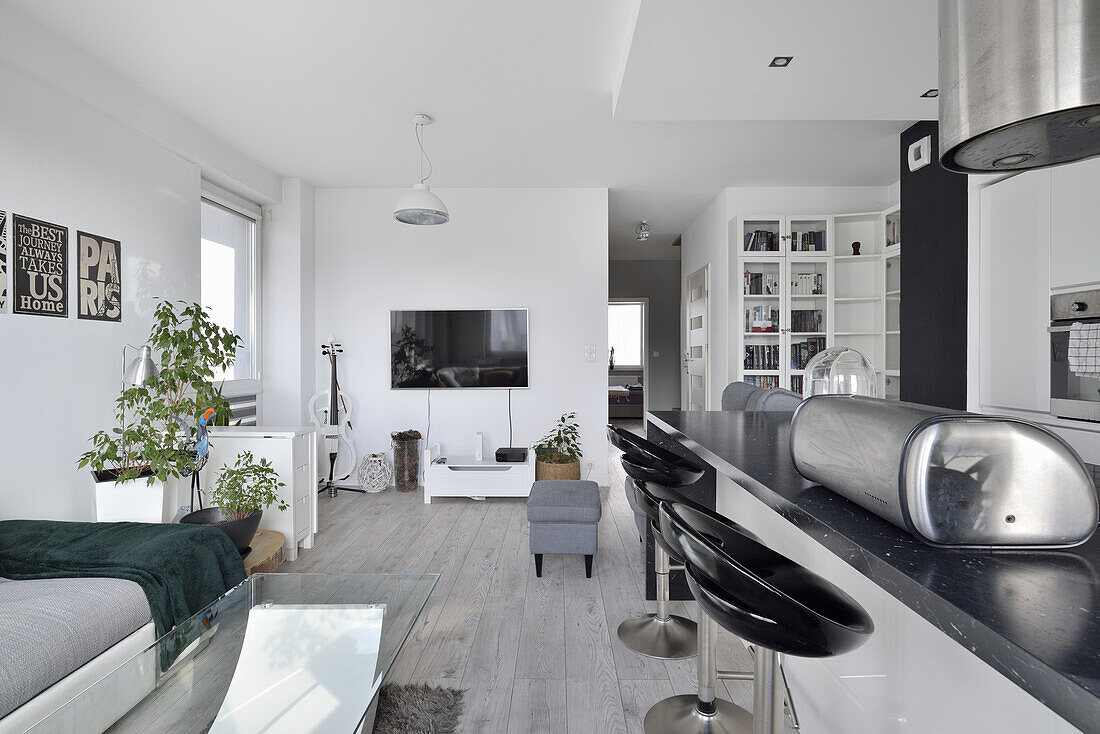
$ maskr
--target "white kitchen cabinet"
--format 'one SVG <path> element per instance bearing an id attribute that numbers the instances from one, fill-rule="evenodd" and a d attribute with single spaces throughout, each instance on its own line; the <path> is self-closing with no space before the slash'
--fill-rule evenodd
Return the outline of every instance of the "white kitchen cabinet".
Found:
<path id="1" fill-rule="evenodd" d="M 1100 249 L 1097 245 L 1097 237 L 1100 232 L 1100 157 L 1050 169 L 1050 288 L 1055 289 L 1100 284 Z"/>
<path id="2" fill-rule="evenodd" d="M 1046 329 L 1049 323 L 1048 287 L 1051 244 L 1051 171 L 1043 170 L 1021 174 L 981 189 L 980 198 L 980 399 L 983 408 L 1008 408 L 1045 413 L 1049 411 L 1049 341 Z"/>
<path id="3" fill-rule="evenodd" d="M 316 430 L 312 427 L 273 427 L 233 426 L 210 429 L 210 457 L 203 473 L 203 490 L 210 487 L 225 463 L 232 465 L 240 451 L 251 451 L 257 461 L 265 457 L 270 461 L 284 486 L 280 490 L 280 497 L 290 506 L 284 513 L 270 507 L 265 509 L 259 527 L 283 533 L 286 560 L 296 560 L 298 547 L 311 548 L 316 530 L 317 477 L 316 460 Z"/>

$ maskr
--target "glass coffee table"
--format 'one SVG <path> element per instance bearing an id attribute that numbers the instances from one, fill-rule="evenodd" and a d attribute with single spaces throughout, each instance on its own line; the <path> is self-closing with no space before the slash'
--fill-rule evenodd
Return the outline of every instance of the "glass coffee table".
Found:
<path id="1" fill-rule="evenodd" d="M 65 704 L 28 731 L 34 734 L 85 734 L 89 732 L 160 732 L 177 734 L 278 734 L 282 732 L 369 733 L 373 728 L 376 695 L 436 583 L 439 574 L 270 574 L 255 574 Z"/>

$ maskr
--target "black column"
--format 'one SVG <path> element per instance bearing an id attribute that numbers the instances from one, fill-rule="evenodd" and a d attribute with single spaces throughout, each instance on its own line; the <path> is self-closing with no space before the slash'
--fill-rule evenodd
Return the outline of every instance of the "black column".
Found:
<path id="1" fill-rule="evenodd" d="M 966 408 L 966 342 L 967 298 L 967 175 L 948 172 L 940 166 L 938 159 L 938 122 L 918 122 L 901 134 L 901 173 L 902 241 L 900 329 L 901 400 L 911 402 L 957 409 Z M 933 163 L 910 173 L 907 161 L 909 145 L 931 134 Z"/>

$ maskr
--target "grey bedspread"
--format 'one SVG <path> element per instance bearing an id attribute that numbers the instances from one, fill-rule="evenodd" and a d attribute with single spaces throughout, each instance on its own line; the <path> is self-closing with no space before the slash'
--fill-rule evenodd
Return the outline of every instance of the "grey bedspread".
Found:
<path id="1" fill-rule="evenodd" d="M 142 588 L 135 582 L 113 578 L 61 578 L 19 581 L 0 579 L 0 717 L 4 716 L 151 621 L 150 608 Z"/>

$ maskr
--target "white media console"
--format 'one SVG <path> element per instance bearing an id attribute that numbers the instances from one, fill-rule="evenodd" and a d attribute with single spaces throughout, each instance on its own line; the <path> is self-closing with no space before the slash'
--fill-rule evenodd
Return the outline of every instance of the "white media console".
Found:
<path id="1" fill-rule="evenodd" d="M 498 462 L 493 458 L 478 459 L 473 456 L 448 456 L 439 461 L 438 443 L 424 451 L 423 459 L 424 473 L 424 501 L 429 504 L 433 497 L 528 497 L 535 476 L 534 451 L 529 451 L 525 462 Z"/>

